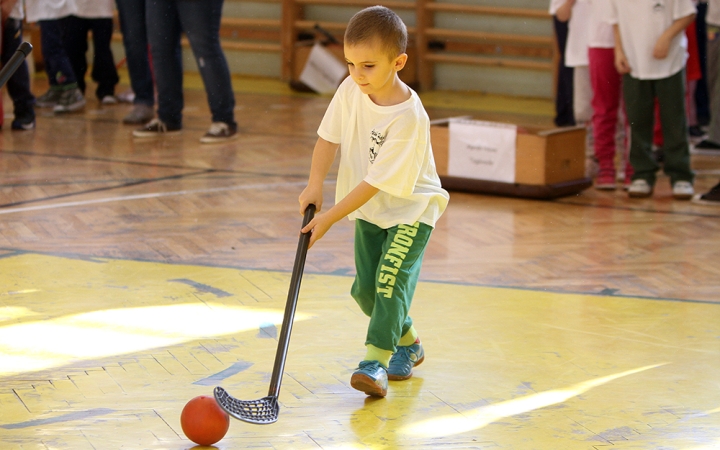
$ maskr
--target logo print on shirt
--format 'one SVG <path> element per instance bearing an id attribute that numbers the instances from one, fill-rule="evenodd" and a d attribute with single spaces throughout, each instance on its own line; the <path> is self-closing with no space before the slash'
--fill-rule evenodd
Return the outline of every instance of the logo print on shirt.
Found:
<path id="1" fill-rule="evenodd" d="M 662 12 L 664 9 L 664 0 L 654 0 L 653 3 L 654 3 L 653 8 L 654 12 Z"/>
<path id="2" fill-rule="evenodd" d="M 383 144 L 385 140 L 385 136 L 383 136 L 379 131 L 371 130 L 371 146 L 369 150 L 369 160 L 371 164 L 373 164 L 378 154 L 380 148 Z"/>

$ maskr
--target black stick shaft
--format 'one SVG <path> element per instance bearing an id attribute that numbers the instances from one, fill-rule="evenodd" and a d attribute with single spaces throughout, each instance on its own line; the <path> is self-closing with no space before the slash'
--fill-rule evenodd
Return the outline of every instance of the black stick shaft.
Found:
<path id="1" fill-rule="evenodd" d="M 291 278 L 284 316 L 274 364 L 268 396 L 278 397 L 282 380 L 289 342 L 293 324 L 307 252 L 311 233 L 302 233 L 300 236 Z M 303 222 L 303 228 L 314 218 L 315 208 L 315 204 L 309 204 L 305 212 Z"/>
<path id="2" fill-rule="evenodd" d="M 3 87 L 10 78 L 20 66 L 32 49 L 32 45 L 27 42 L 22 42 L 17 50 L 0 71 L 0 88 Z"/>

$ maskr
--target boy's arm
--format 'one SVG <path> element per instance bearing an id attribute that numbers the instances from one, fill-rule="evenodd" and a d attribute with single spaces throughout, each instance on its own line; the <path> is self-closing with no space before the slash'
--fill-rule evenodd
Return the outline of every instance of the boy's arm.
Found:
<path id="1" fill-rule="evenodd" d="M 305 210 L 310 203 L 315 204 L 317 212 L 321 211 L 323 200 L 323 187 L 324 181 L 335 159 L 339 144 L 332 143 L 319 137 L 314 148 L 313 153 L 310 174 L 307 186 L 299 196 L 300 208 L 300 214 L 304 214 Z"/>
<path id="2" fill-rule="evenodd" d="M 309 244 L 309 249 L 318 240 L 338 221 L 359 208 L 372 198 L 380 190 L 364 181 L 362 181 L 343 199 L 327 211 L 327 213 L 316 215 L 312 221 L 300 231 L 306 233 L 312 230 L 312 233 Z"/>
<path id="3" fill-rule="evenodd" d="M 653 50 L 653 57 L 657 59 L 665 59 L 668 55 L 672 40 L 680 33 L 684 31 L 695 19 L 696 14 L 689 14 L 691 15 L 675 20 L 671 26 L 663 32 L 663 33 L 658 39 Z"/>
<path id="4" fill-rule="evenodd" d="M 621 74 L 626 74 L 631 72 L 631 68 L 628 61 L 623 49 L 621 36 L 618 24 L 614 24 L 613 28 L 615 44 L 615 66 L 617 71 Z"/>
<path id="5" fill-rule="evenodd" d="M 577 0 L 567 0 L 557 11 L 555 15 L 559 21 L 564 22 L 569 21 L 572 15 L 572 9 Z"/>

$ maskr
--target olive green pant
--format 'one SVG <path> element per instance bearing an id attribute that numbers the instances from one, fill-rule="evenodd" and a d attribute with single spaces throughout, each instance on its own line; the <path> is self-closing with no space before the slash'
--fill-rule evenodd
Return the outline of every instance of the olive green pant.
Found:
<path id="1" fill-rule="evenodd" d="M 684 69 L 676 74 L 667 78 L 654 80 L 639 80 L 627 74 L 623 76 L 623 93 L 628 121 L 631 129 L 630 162 L 634 170 L 633 179 L 644 179 L 653 187 L 659 166 L 652 153 L 655 99 L 658 101 L 663 139 L 663 152 L 664 156 L 663 169 L 673 183 L 680 181 L 693 181 L 694 175 L 690 167 L 690 160 L 687 124 L 685 109 L 685 80 Z"/>
<path id="2" fill-rule="evenodd" d="M 366 342 L 378 348 L 394 352 L 400 339 L 412 327 L 412 319 L 408 315 L 421 268 L 423 256 L 433 227 L 421 223 L 394 226 L 388 229 L 383 229 L 363 220 L 355 220 L 355 254 L 356 276 L 351 290 L 351 294 L 365 314 L 370 318 Z"/>

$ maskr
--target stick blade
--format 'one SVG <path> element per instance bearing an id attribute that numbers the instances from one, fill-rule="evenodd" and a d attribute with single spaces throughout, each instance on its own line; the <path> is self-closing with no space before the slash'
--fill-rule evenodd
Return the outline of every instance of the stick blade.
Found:
<path id="1" fill-rule="evenodd" d="M 265 397 L 261 399 L 249 401 L 241 400 L 235 398 L 219 386 L 214 389 L 214 396 L 219 406 L 224 410 L 232 417 L 245 422 L 256 424 L 270 424 L 278 421 L 279 411 L 279 405 L 276 397 L 272 396 Z"/>

